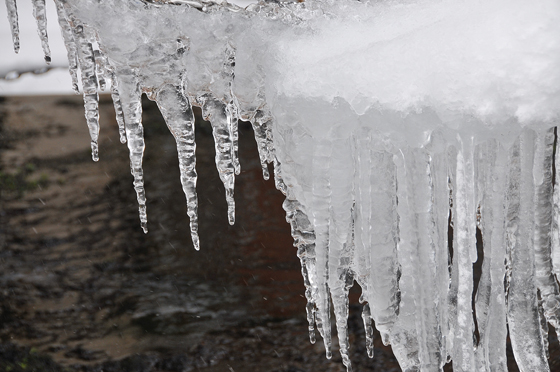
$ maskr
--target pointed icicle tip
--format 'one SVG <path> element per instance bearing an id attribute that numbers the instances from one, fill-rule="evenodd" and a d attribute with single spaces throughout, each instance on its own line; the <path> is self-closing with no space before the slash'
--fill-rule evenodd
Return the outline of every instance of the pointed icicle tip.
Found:
<path id="1" fill-rule="evenodd" d="M 315 332 L 314 327 L 309 327 L 309 339 L 311 344 L 315 344 L 316 342 L 316 336 Z"/>
<path id="2" fill-rule="evenodd" d="M 196 251 L 200 251 L 200 243 L 198 234 L 192 234 L 192 240 L 194 248 Z"/>
<path id="3" fill-rule="evenodd" d="M 45 0 L 32 0 L 33 6 L 33 14 L 36 20 L 37 26 L 37 30 L 41 41 L 42 47 L 44 54 L 44 58 L 47 64 L 50 64 L 51 60 L 51 53 L 48 41 L 47 25 L 46 8 Z"/>
<path id="4" fill-rule="evenodd" d="M 228 209 L 228 221 L 230 225 L 234 225 L 235 223 L 235 207 L 233 206 L 229 206 Z"/>
<path id="5" fill-rule="evenodd" d="M 99 160 L 99 158 L 98 143 L 93 141 L 91 143 L 92 155 L 92 159 L 94 162 L 98 162 Z"/>

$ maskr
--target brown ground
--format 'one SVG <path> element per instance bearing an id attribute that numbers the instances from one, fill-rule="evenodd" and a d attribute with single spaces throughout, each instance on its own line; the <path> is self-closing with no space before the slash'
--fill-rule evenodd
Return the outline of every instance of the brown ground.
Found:
<path id="1" fill-rule="evenodd" d="M 192 249 L 178 171 L 175 145 L 153 104 L 146 102 L 144 115 L 147 143 L 145 169 L 150 234 L 144 235 L 139 226 L 135 196 L 128 167 L 128 149 L 119 143 L 113 108 L 108 96 L 101 99 L 100 162 L 92 162 L 81 98 L 77 96 L 8 98 L 0 100 L 0 371 L 238 371 L 258 372 L 345 371 L 336 352 L 331 362 L 325 359 L 322 344 L 310 345 L 306 331 L 304 290 L 298 262 L 281 205 L 283 198 L 270 181 L 263 182 L 251 128 L 241 126 L 240 147 L 242 173 L 236 180 L 237 223 L 233 228 L 227 224 L 224 192 L 214 166 L 214 149 L 208 123 L 197 123 L 201 252 Z M 357 371 L 400 371 L 390 351 L 377 340 L 374 360 L 366 359 L 359 306 L 351 307 L 352 360 Z"/>

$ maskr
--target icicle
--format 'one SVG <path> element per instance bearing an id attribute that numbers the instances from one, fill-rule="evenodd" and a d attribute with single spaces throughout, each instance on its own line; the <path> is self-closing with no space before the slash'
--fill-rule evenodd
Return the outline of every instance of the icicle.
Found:
<path id="1" fill-rule="evenodd" d="M 226 200 L 228 207 L 228 220 L 230 225 L 233 225 L 235 221 L 235 207 L 234 194 L 235 172 L 235 166 L 232 157 L 232 144 L 233 140 L 230 128 L 230 121 L 227 114 L 227 106 L 207 93 L 199 97 L 198 100 L 201 104 L 203 115 L 205 119 L 210 121 L 212 126 L 216 153 L 215 159 L 216 165 L 220 178 L 224 185 L 226 194 Z"/>
<path id="2" fill-rule="evenodd" d="M 131 173 L 134 179 L 133 183 L 137 195 L 137 199 L 139 206 L 139 215 L 142 229 L 146 233 L 148 232 L 147 225 L 146 197 L 144 187 L 142 163 L 145 146 L 142 122 L 142 114 L 141 91 L 140 83 L 136 71 L 129 69 L 121 69 L 114 72 L 118 83 L 118 90 L 124 116 L 125 127 L 131 167 Z"/>
<path id="3" fill-rule="evenodd" d="M 433 205 L 432 210 L 434 229 L 432 237 L 434 246 L 436 247 L 434 254 L 435 268 L 435 291 L 442 339 L 440 352 L 443 360 L 447 361 L 446 359 L 449 355 L 449 346 L 450 342 L 449 327 L 449 308 L 448 304 L 450 279 L 449 265 L 450 261 L 448 236 L 449 230 L 450 205 L 449 190 L 449 164 L 447 142 L 443 131 L 437 130 L 430 134 L 430 140 L 426 147 L 430 155 L 430 163 L 429 161 L 432 189 L 433 187 L 432 196 Z"/>
<path id="4" fill-rule="evenodd" d="M 538 306 L 537 289 L 535 279 L 535 256 L 532 247 L 534 236 L 534 188 L 533 175 L 534 143 L 535 139 L 534 132 L 524 129 L 519 139 L 513 147 L 510 163 L 509 185 L 507 192 L 507 225 L 506 244 L 508 255 L 507 298 L 508 322 L 512 346 L 517 363 L 522 371 L 549 371 L 541 328 Z"/>
<path id="5" fill-rule="evenodd" d="M 478 371 L 492 371 L 507 372 L 506 345 L 507 330 L 506 321 L 506 309 L 504 287 L 505 270 L 504 213 L 507 159 L 505 151 L 496 140 L 490 140 L 478 146 L 475 157 L 478 200 L 481 216 L 479 225 L 482 236 L 484 252 L 481 277 L 478 286 L 475 303 L 479 336 L 479 342 L 475 354 Z"/>
<path id="6" fill-rule="evenodd" d="M 224 65 L 224 69 L 222 73 L 223 80 L 227 82 L 226 95 L 228 102 L 226 106 L 226 114 L 232 142 L 231 155 L 235 173 L 235 175 L 240 175 L 240 166 L 238 154 L 238 107 L 235 96 L 232 91 L 232 87 L 235 75 L 235 55 L 236 51 L 232 44 L 228 42 L 224 53 L 226 58 Z"/>
<path id="7" fill-rule="evenodd" d="M 62 1 L 55 1 L 58 19 L 59 24 L 67 52 L 67 56 L 69 64 L 69 71 L 71 76 L 72 82 L 72 87 L 75 93 L 79 93 L 78 77 L 77 73 L 78 69 L 78 60 L 77 56 L 78 54 L 73 32 L 70 24 L 68 21 L 64 7 Z"/>
<path id="8" fill-rule="evenodd" d="M 317 308 L 316 317 L 317 328 L 321 335 L 324 343 L 326 356 L 330 360 L 332 357 L 331 346 L 332 342 L 330 316 L 331 309 L 330 304 L 329 275 L 329 233 L 330 229 L 329 225 L 330 221 L 329 211 L 332 193 L 329 178 L 329 170 L 331 162 L 331 157 L 332 145 L 328 142 L 318 140 L 313 151 L 312 170 L 312 191 L 311 212 L 312 222 L 315 229 L 316 243 L 315 249 L 316 253 L 317 292 L 316 303 Z"/>
<path id="9" fill-rule="evenodd" d="M 457 275 L 457 292 L 454 325 L 454 333 L 453 348 L 451 352 L 454 370 L 469 372 L 475 370 L 474 347 L 473 342 L 474 328 L 472 311 L 473 274 L 472 265 L 476 260 L 476 209 L 474 201 L 474 179 L 472 138 L 460 142 L 461 147 L 457 154 L 457 161 L 454 191 L 454 223 L 453 268 Z"/>
<path id="10" fill-rule="evenodd" d="M 305 289 L 305 294 L 307 301 L 306 310 L 309 327 L 309 337 L 312 344 L 316 343 L 315 330 L 315 314 L 316 308 L 314 295 L 317 291 L 316 266 L 315 241 L 315 235 L 310 221 L 301 204 L 295 200 L 286 198 L 283 204 L 283 208 L 286 212 L 286 221 L 290 224 L 291 230 L 291 234 L 294 239 L 294 246 L 298 249 L 297 254 L 301 264 L 302 275 L 304 280 Z"/>
<path id="11" fill-rule="evenodd" d="M 405 165 L 405 154 L 401 153 L 393 157 L 397 171 L 397 196 L 398 200 L 397 211 L 399 218 L 399 235 L 397 255 L 401 270 L 401 275 L 398 282 L 400 293 L 399 313 L 395 323 L 391 330 L 390 341 L 394 353 L 402 370 L 407 372 L 420 371 L 419 346 L 419 340 L 416 327 L 416 313 L 418 309 L 415 303 L 415 288 L 414 265 L 420 264 L 412 261 L 412 252 L 415 238 L 412 226 L 412 209 L 409 203 L 409 191 L 409 186 L 407 180 L 407 173 L 408 169 Z"/>
<path id="12" fill-rule="evenodd" d="M 374 358 L 374 343 L 373 345 L 374 339 L 373 320 L 370 309 L 369 304 L 365 303 L 363 307 L 362 313 L 362 317 L 364 325 L 365 334 L 366 342 L 366 350 L 369 358 Z M 364 302 L 363 301 L 362 297 L 360 302 Z"/>
<path id="13" fill-rule="evenodd" d="M 558 148 L 558 127 L 555 127 L 554 130 L 556 143 L 554 147 L 555 152 L 554 155 L 554 166 L 555 175 L 553 191 L 553 206 L 551 250 L 551 259 L 555 276 L 557 281 L 560 281 L 560 152 Z"/>
<path id="14" fill-rule="evenodd" d="M 18 16 L 16 0 L 5 0 L 6 5 L 7 9 L 8 19 L 10 23 L 11 27 L 11 32 L 12 36 L 13 46 L 15 53 L 18 53 L 20 48 Z"/>
<path id="15" fill-rule="evenodd" d="M 170 131 L 176 139 L 182 185 L 187 202 L 187 212 L 190 219 L 190 228 L 192 241 L 195 249 L 199 251 L 200 247 L 198 232 L 198 204 L 196 191 L 197 173 L 195 168 L 196 164 L 195 149 L 196 151 L 195 135 L 194 116 L 190 102 L 184 93 L 181 86 L 174 86 L 169 83 L 158 89 L 156 95 L 156 101 Z"/>
<path id="16" fill-rule="evenodd" d="M 424 149 L 410 149 L 404 156 L 406 169 L 407 195 L 403 195 L 403 199 L 399 198 L 399 202 L 407 203 L 408 209 L 403 215 L 399 214 L 401 221 L 400 229 L 402 238 L 399 249 L 403 249 L 403 257 L 398 259 L 402 265 L 403 276 L 405 271 L 413 277 L 412 292 L 405 294 L 414 298 L 416 335 L 418 340 L 418 355 L 421 370 L 436 371 L 442 368 L 444 363 L 444 358 L 441 354 L 442 342 L 441 330 L 438 324 L 439 312 L 436 288 L 437 269 L 435 264 L 436 250 L 434 235 L 435 231 L 431 201 L 433 197 L 433 184 L 430 169 L 429 157 Z M 404 289 L 401 293 L 405 293 Z"/>
<path id="17" fill-rule="evenodd" d="M 448 335 L 445 346 L 448 357 L 448 361 L 452 360 L 455 330 L 457 326 L 456 322 L 457 316 L 457 301 L 459 280 L 458 271 L 458 260 L 456 260 L 455 249 L 456 210 L 455 195 L 456 191 L 457 157 L 457 150 L 455 146 L 449 146 L 447 150 L 449 201 L 450 211 L 449 226 L 452 230 L 453 234 L 453 240 L 451 243 L 452 252 L 450 252 L 449 268 L 450 274 L 450 278 L 448 294 L 448 315 L 449 319 L 448 328 Z"/>
<path id="18" fill-rule="evenodd" d="M 91 43 L 86 36 L 83 25 L 77 25 L 74 29 L 74 36 L 77 41 L 78 47 L 78 57 L 81 73 L 85 112 L 86 119 L 91 139 L 92 158 L 95 162 L 99 160 L 98 144 L 99 132 L 99 97 L 97 91 L 97 78 L 95 72 L 95 63 L 94 52 Z"/>
<path id="19" fill-rule="evenodd" d="M 553 201 L 552 168 L 553 147 L 555 138 L 553 128 L 537 136 L 537 142 L 534 163 L 533 173 L 535 181 L 535 224 L 534 241 L 536 282 L 540 293 L 541 303 L 543 307 L 543 314 L 548 322 L 558 331 L 560 318 L 560 298 L 558 285 L 554 276 L 551 258 L 551 244 Z M 548 328 L 543 335 L 543 340 L 548 341 Z"/>
<path id="20" fill-rule="evenodd" d="M 48 42 L 47 26 L 46 11 L 45 4 L 45 0 L 32 0 L 33 6 L 33 14 L 36 20 L 38 29 L 38 33 L 40 38 L 43 50 L 45 57 L 44 57 L 46 62 L 49 63 L 51 62 L 51 54 Z"/>
<path id="21" fill-rule="evenodd" d="M 380 143 L 372 143 L 370 136 L 365 134 L 356 138 L 356 162 L 355 181 L 356 204 L 355 237 L 356 248 L 355 263 L 357 274 L 357 280 L 363 290 L 362 299 L 368 302 L 368 311 L 372 317 L 385 345 L 389 343 L 390 331 L 395 321 L 398 311 L 398 287 L 397 278 L 398 272 L 397 249 L 396 180 L 396 172 L 392 154 L 374 150 L 382 147 Z"/>
<path id="22" fill-rule="evenodd" d="M 125 124 L 122 104 L 119 96 L 118 87 L 118 83 L 115 73 L 109 70 L 110 77 L 111 83 L 111 95 L 116 115 L 116 120 L 118 125 L 120 141 L 123 145 L 127 141 L 126 137 Z"/>
<path id="23" fill-rule="evenodd" d="M 268 110 L 258 110 L 251 121 L 256 141 L 261 165 L 263 173 L 263 177 L 266 181 L 270 177 L 267 164 L 272 161 L 272 150 L 273 146 L 272 141 L 272 134 L 270 128 L 272 122 L 272 118 Z"/>
<path id="24" fill-rule="evenodd" d="M 352 371 L 351 363 L 349 357 L 348 322 L 348 293 L 353 284 L 354 279 L 351 267 L 352 258 L 354 254 L 352 210 L 353 206 L 353 167 L 347 166 L 353 162 L 353 155 L 351 139 L 339 139 L 324 145 L 331 147 L 328 173 L 331 196 L 330 200 L 328 232 L 328 281 L 334 312 L 341 356 L 343 363 L 347 368 L 348 372 Z M 323 156 L 329 156 L 327 151 Z"/>
<path id="25" fill-rule="evenodd" d="M 369 302 L 375 301 L 370 293 L 371 289 L 371 281 L 370 277 L 374 274 L 370 252 L 371 242 L 371 237 L 370 230 L 373 226 L 371 219 L 371 204 L 370 200 L 371 192 L 371 184 L 370 182 L 372 169 L 371 148 L 371 139 L 369 135 L 362 135 L 355 139 L 356 156 L 355 185 L 355 203 L 356 203 L 354 220 L 355 250 L 355 262 L 356 280 L 362 289 L 362 294 L 359 302 L 363 304 L 362 317 L 365 331 L 366 341 L 366 349 L 369 357 L 373 358 L 373 329 L 372 327 L 373 319 Z M 381 330 L 383 336 L 387 331 Z M 380 328 L 381 321 L 377 327 Z M 380 299 L 375 299 L 379 303 Z"/>

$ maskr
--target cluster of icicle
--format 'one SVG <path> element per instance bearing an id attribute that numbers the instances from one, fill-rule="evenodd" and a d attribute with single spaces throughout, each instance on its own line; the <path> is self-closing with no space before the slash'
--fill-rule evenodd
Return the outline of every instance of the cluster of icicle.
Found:
<path id="1" fill-rule="evenodd" d="M 351 130 L 333 130 L 331 135 L 310 135 L 288 119 L 275 118 L 266 100 L 263 74 L 258 65 L 258 54 L 239 54 L 244 37 L 260 51 L 258 34 L 303 22 L 320 11 L 320 3 L 258 3 L 245 9 L 223 2 L 188 0 L 175 1 L 55 0 L 60 26 L 68 52 L 70 71 L 76 93 L 81 82 L 94 162 L 98 160 L 98 93 L 109 82 L 122 142 L 128 145 L 142 228 L 148 231 L 142 164 L 144 148 L 141 98 L 142 92 L 155 101 L 176 141 L 194 248 L 199 249 L 196 186 L 194 119 L 192 105 L 201 106 L 204 118 L 212 123 L 218 172 L 225 187 L 229 223 L 234 224 L 234 178 L 239 174 L 237 120 L 252 122 L 265 180 L 268 176 L 267 163 L 273 163 L 276 187 L 286 195 L 284 206 L 301 262 L 306 291 L 310 339 L 315 343 L 315 329 L 322 335 L 328 359 L 331 355 L 331 305 L 334 311 L 342 361 L 351 370 L 347 324 L 349 287 L 356 281 L 362 288 L 363 317 L 368 355 L 373 358 L 373 326 L 377 328 L 385 345 L 390 343 L 403 371 L 440 371 L 451 359 L 455 371 L 506 371 L 506 341 L 508 330 L 517 363 L 522 371 L 547 371 L 548 325 L 559 327 L 560 301 L 556 276 L 560 274 L 560 189 L 553 187 L 559 161 L 555 147 L 556 135 L 553 129 L 519 129 L 514 137 L 504 141 L 461 135 L 449 128 L 433 131 L 420 146 L 397 146 L 376 127 L 390 116 L 377 111 L 357 119 Z M 45 0 L 33 0 L 46 60 L 50 60 L 44 16 Z M 236 59 L 256 60 L 252 81 L 236 79 Z M 16 2 L 6 0 L 16 53 L 19 47 Z M 475 289 L 473 263 L 482 259 L 482 272 Z M 477 251 L 477 229 L 480 234 L 483 257 Z"/>

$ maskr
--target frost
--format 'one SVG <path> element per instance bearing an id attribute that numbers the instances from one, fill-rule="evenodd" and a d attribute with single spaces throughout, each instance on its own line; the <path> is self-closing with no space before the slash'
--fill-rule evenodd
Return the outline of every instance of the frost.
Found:
<path id="1" fill-rule="evenodd" d="M 55 0 L 75 91 L 81 84 L 94 161 L 98 159 L 98 92 L 110 83 L 122 143 L 127 143 L 142 228 L 147 231 L 147 215 L 142 166 L 144 147 L 141 94 L 155 100 L 177 144 L 181 176 L 194 248 L 199 250 L 193 105 L 201 107 L 204 117 L 212 123 L 218 173 L 225 187 L 229 223 L 235 222 L 234 182 L 241 169 L 238 158 L 238 120 L 252 122 L 265 180 L 272 162 L 276 187 L 287 196 L 283 205 L 302 267 L 310 342 L 315 342 L 317 330 L 323 339 L 327 358 L 331 358 L 331 309 L 333 313 L 343 362 L 349 371 L 348 291 L 355 281 L 362 287 L 363 316 L 368 356 L 373 357 L 373 325 L 379 330 L 384 344 L 391 344 L 403 371 L 438 371 L 452 359 L 455 371 L 505 371 L 507 328 L 519 369 L 547 371 L 547 322 L 557 329 L 560 315 L 560 190 L 556 185 L 560 167 L 555 126 L 560 118 L 560 3 L 550 0 L 532 4 L 520 0 L 359 2 L 351 1 L 262 2 L 242 8 L 223 1 L 195 0 Z M 44 0 L 33 1 L 46 60 L 49 54 L 45 29 Z M 16 53 L 19 47 L 16 1 L 6 0 Z M 476 287 L 473 278 L 473 263 L 482 258 L 482 275 Z M 477 257 L 477 231 L 481 237 L 484 256 Z"/>

